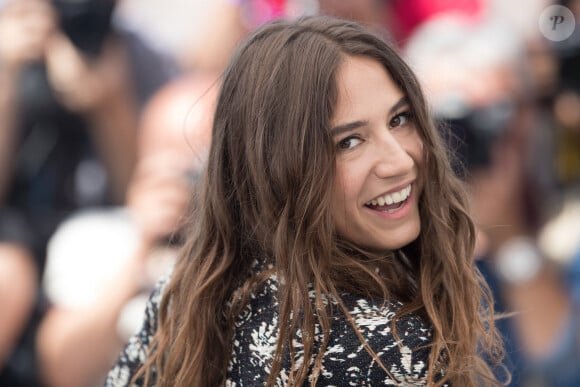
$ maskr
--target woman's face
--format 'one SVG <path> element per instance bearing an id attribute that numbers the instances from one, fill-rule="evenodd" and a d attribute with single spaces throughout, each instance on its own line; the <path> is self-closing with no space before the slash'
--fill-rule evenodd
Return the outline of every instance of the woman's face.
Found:
<path id="1" fill-rule="evenodd" d="M 337 76 L 338 99 L 331 125 L 331 134 L 337 149 L 336 167 L 337 175 L 333 186 L 332 211 L 337 233 L 346 239 L 360 246 L 378 250 L 392 250 L 405 246 L 417 238 L 420 232 L 420 220 L 418 202 L 423 185 L 419 178 L 419 169 L 422 163 L 422 141 L 416 128 L 412 113 L 405 97 L 379 62 L 365 57 L 347 57 L 339 69 Z"/>

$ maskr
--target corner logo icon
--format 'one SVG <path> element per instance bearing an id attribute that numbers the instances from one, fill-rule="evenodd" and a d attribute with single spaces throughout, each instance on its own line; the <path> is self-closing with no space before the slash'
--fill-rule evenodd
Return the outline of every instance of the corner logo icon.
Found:
<path id="1" fill-rule="evenodd" d="M 568 38 L 573 34 L 576 24 L 574 14 L 566 7 L 557 5 L 553 5 L 545 8 L 540 16 L 539 25 L 540 30 L 545 37 L 550 40 L 556 42 L 562 41 Z"/>

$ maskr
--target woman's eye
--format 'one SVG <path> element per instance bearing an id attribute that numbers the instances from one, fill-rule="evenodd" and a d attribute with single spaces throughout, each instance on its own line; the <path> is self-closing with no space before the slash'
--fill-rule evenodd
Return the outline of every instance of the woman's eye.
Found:
<path id="1" fill-rule="evenodd" d="M 389 128 L 393 128 L 401 126 L 408 124 L 408 123 L 411 118 L 411 112 L 409 111 L 405 111 L 394 116 L 391 120 L 389 124 Z"/>
<path id="2" fill-rule="evenodd" d="M 338 142 L 337 146 L 339 150 L 345 150 L 353 148 L 362 142 L 362 140 L 356 137 L 352 136 L 350 136 Z"/>

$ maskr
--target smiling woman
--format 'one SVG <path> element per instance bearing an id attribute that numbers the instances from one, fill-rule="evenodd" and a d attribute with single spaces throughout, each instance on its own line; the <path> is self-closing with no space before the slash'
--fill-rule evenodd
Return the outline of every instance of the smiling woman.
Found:
<path id="1" fill-rule="evenodd" d="M 193 227 L 171 278 L 162 282 L 151 296 L 143 328 L 128 344 L 108 378 L 107 386 L 146 385 L 168 386 L 343 385 L 418 385 L 499 386 L 489 359 L 499 361 L 502 349 L 494 327 L 493 303 L 472 259 L 475 229 L 467 213 L 463 187 L 451 171 L 444 147 L 429 117 L 421 90 L 412 72 L 387 43 L 353 22 L 315 16 L 294 22 L 276 21 L 259 28 L 240 48 L 225 72 L 215 114 L 210 154 L 191 218 Z"/>

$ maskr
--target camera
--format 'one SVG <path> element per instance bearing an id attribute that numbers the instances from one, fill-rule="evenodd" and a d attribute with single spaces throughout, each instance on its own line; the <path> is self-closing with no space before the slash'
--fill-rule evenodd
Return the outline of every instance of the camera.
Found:
<path id="1" fill-rule="evenodd" d="M 454 155 L 454 169 L 458 175 L 463 177 L 465 172 L 488 167 L 491 162 L 491 149 L 499 138 L 511 126 L 516 107 L 513 102 L 506 100 L 500 100 L 481 106 L 465 106 L 455 114 L 440 114 L 436 116 L 437 123 L 443 130 L 443 136 Z"/>
<path id="2" fill-rule="evenodd" d="M 58 15 L 61 29 L 79 51 L 90 57 L 94 57 L 98 56 L 102 48 L 104 41 L 111 32 L 111 20 L 115 4 L 115 0 L 52 0 L 52 4 Z"/>
<path id="3" fill-rule="evenodd" d="M 60 29 L 78 50 L 89 59 L 98 57 L 105 41 L 112 33 L 112 16 L 115 6 L 115 0 L 51 0 L 52 5 L 58 16 Z M 54 121 L 55 116 L 61 116 L 63 110 L 55 96 L 46 75 L 46 67 L 44 62 L 29 63 L 21 75 L 19 90 L 19 99 L 26 116 L 35 117 L 40 120 Z"/>

